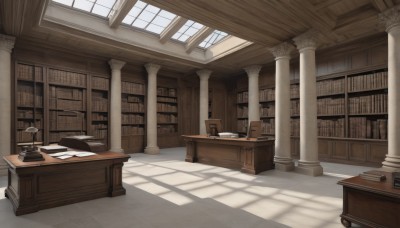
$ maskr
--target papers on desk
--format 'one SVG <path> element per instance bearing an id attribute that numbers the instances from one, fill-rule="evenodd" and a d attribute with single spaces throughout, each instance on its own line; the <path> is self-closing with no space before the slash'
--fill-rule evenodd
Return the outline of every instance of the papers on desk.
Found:
<path id="1" fill-rule="evenodd" d="M 64 152 L 61 152 L 50 154 L 47 155 L 60 159 L 65 159 L 70 158 L 74 156 L 79 157 L 85 157 L 89 156 L 96 155 L 96 153 L 83 151 L 68 151 Z"/>

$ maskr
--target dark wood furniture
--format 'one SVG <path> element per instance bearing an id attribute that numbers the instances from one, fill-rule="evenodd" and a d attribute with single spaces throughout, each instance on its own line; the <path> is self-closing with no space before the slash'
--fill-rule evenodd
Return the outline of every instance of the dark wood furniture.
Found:
<path id="1" fill-rule="evenodd" d="M 400 212 L 400 189 L 395 189 L 392 187 L 393 183 L 391 173 L 385 173 L 387 180 L 382 182 L 377 182 L 365 180 L 358 176 L 343 180 L 338 182 L 338 184 L 343 185 L 343 212 L 341 215 L 341 222 L 346 227 L 351 227 L 352 222 L 363 226 L 372 227 L 399 227 L 400 221 L 399 210 Z"/>
<path id="2" fill-rule="evenodd" d="M 51 157 L 49 155 L 42 153 L 46 161 L 30 162 L 21 162 L 16 155 L 5 156 L 4 159 L 8 165 L 8 186 L 5 192 L 5 196 L 10 199 L 16 215 L 21 215 L 38 211 L 44 209 L 94 199 L 108 196 L 109 197 L 124 195 L 126 191 L 122 185 L 122 169 L 123 163 L 129 159 L 128 155 L 112 152 L 103 152 L 96 155 L 82 158 L 74 157 L 64 160 Z"/>
<path id="3" fill-rule="evenodd" d="M 274 153 L 274 140 L 257 140 L 253 138 L 248 139 L 244 138 L 210 138 L 206 136 L 198 135 L 191 136 L 182 136 L 186 142 L 186 157 L 185 161 L 190 162 L 196 162 L 218 166 L 229 168 L 238 169 L 245 173 L 257 174 L 263 171 L 273 169 L 274 167 L 273 161 Z"/>

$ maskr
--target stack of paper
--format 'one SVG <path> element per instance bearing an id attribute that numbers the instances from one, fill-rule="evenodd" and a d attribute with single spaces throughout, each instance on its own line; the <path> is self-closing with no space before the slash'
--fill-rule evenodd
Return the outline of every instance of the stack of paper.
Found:
<path id="1" fill-rule="evenodd" d="M 89 156 L 96 155 L 96 153 L 83 151 L 65 151 L 67 152 L 62 152 L 50 154 L 48 155 L 59 159 L 65 159 L 70 158 L 74 156 L 79 157 L 84 157 Z"/>
<path id="2" fill-rule="evenodd" d="M 372 171 L 367 171 L 360 174 L 360 176 L 362 179 L 374 181 L 378 182 L 386 180 L 386 177 L 383 172 L 375 170 L 370 170 Z"/>

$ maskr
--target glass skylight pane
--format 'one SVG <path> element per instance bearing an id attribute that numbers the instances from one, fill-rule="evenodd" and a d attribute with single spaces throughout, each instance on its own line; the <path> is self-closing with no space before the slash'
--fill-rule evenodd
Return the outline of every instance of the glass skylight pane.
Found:
<path id="1" fill-rule="evenodd" d="M 132 25 L 139 28 L 145 28 L 148 24 L 148 22 L 138 19 L 137 20 L 136 19 Z"/>
<path id="2" fill-rule="evenodd" d="M 179 29 L 179 30 L 172 38 L 180 41 L 185 42 L 192 36 L 198 32 L 202 27 L 204 27 L 203 25 L 198 23 L 191 20 L 189 20 L 185 23 L 186 24 Z M 179 35 L 177 37 L 177 34 L 181 34 Z"/>
<path id="3" fill-rule="evenodd" d="M 147 30 L 154 33 L 159 34 L 164 30 L 164 27 L 159 26 L 157 25 L 151 24 L 145 29 Z"/>
<path id="4" fill-rule="evenodd" d="M 159 13 L 159 16 L 166 18 L 171 20 L 176 17 L 176 15 L 167 11 L 163 10 Z"/>
<path id="5" fill-rule="evenodd" d="M 97 0 L 96 3 L 96 5 L 100 5 L 110 9 L 113 7 L 116 1 L 117 0 Z"/>
<path id="6" fill-rule="evenodd" d="M 145 10 L 145 11 L 142 12 L 138 17 L 138 19 L 140 19 L 144 21 L 151 22 L 156 15 L 156 14 L 153 13 Z"/>
<path id="7" fill-rule="evenodd" d="M 143 9 L 147 4 L 147 3 L 140 1 L 138 1 L 135 5 L 135 7 L 139 7 L 137 8 Z"/>
<path id="8" fill-rule="evenodd" d="M 128 15 L 123 19 L 122 23 L 129 24 L 129 25 L 133 22 L 135 18 L 129 15 Z"/>
<path id="9" fill-rule="evenodd" d="M 145 10 L 149 12 L 151 12 L 155 14 L 157 14 L 160 10 L 160 8 L 150 5 L 148 5 Z"/>
<path id="10" fill-rule="evenodd" d="M 207 48 L 217 43 L 222 39 L 228 35 L 227 33 L 220 31 L 216 30 L 211 34 L 204 40 L 199 44 L 199 47 L 206 48 Z"/>
<path id="11" fill-rule="evenodd" d="M 142 9 L 137 7 L 133 7 L 128 14 L 127 17 L 129 16 L 133 18 L 132 22 L 136 17 L 137 17 L 142 10 Z M 130 24 L 133 22 L 128 23 Z"/>
<path id="12" fill-rule="evenodd" d="M 162 17 L 161 17 L 158 15 L 152 22 L 151 24 L 154 24 L 159 26 L 166 27 L 171 21 L 172 20 Z"/>
<path id="13" fill-rule="evenodd" d="M 92 13 L 97 14 L 104 17 L 107 17 L 110 11 L 111 11 L 110 9 L 103 6 L 99 5 L 96 4 L 93 8 Z"/>
<path id="14" fill-rule="evenodd" d="M 90 12 L 90 11 L 92 8 L 94 4 L 95 3 L 91 0 L 75 0 L 73 7 L 79 9 Z"/>
<path id="15" fill-rule="evenodd" d="M 73 2 L 73 0 L 53 0 L 53 2 L 55 2 L 66 5 L 71 7 Z"/>

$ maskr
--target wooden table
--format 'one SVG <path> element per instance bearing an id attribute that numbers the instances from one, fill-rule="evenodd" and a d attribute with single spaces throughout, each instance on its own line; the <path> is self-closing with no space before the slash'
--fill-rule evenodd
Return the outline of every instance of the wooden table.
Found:
<path id="1" fill-rule="evenodd" d="M 274 158 L 274 140 L 257 140 L 253 138 L 249 139 L 243 138 L 211 138 L 206 136 L 198 135 L 186 136 L 182 136 L 186 142 L 186 157 L 185 161 L 190 162 L 196 162 L 218 166 L 229 168 L 238 169 L 245 173 L 256 174 L 266 170 L 274 169 L 273 156 Z"/>
<path id="2" fill-rule="evenodd" d="M 392 186 L 393 183 L 391 173 L 385 172 L 386 181 L 382 182 L 377 182 L 365 180 L 358 176 L 343 180 L 338 182 L 338 184 L 343 185 L 343 212 L 341 215 L 341 222 L 346 227 L 351 227 L 352 222 L 368 227 L 384 227 L 391 228 L 400 227 L 400 189 L 394 189 Z"/>
<path id="3" fill-rule="evenodd" d="M 124 195 L 126 192 L 122 185 L 122 166 L 130 157 L 124 154 L 112 152 L 103 152 L 96 155 L 80 158 L 74 157 L 63 160 L 51 157 L 44 153 L 42 153 L 46 161 L 28 162 L 22 162 L 18 159 L 18 155 L 5 156 L 4 159 L 8 165 L 8 186 L 5 192 L 5 196 L 10 199 L 16 215 L 20 215 L 35 212 L 39 210 L 108 196 L 110 197 Z"/>

